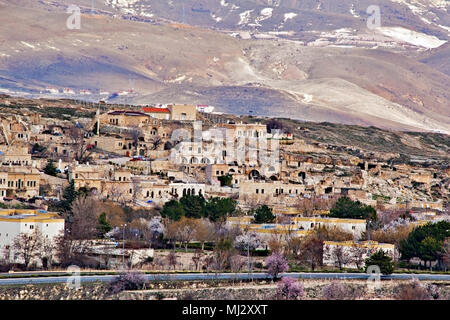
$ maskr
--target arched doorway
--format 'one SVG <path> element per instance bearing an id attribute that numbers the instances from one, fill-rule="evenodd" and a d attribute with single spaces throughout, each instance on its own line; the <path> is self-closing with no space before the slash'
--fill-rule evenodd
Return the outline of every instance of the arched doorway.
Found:
<path id="1" fill-rule="evenodd" d="M 261 177 L 259 171 L 258 171 L 254 169 L 250 171 L 249 175 L 249 179 L 259 179 Z"/>

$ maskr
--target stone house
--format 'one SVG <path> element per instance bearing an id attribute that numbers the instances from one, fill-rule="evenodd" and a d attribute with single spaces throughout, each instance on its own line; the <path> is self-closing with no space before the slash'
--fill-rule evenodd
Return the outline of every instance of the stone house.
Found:
<path id="1" fill-rule="evenodd" d="M 40 172 L 36 168 L 26 167 L 14 167 L 0 167 L 0 199 L 7 197 L 17 196 L 27 198 L 31 198 L 39 195 L 40 177 Z"/>

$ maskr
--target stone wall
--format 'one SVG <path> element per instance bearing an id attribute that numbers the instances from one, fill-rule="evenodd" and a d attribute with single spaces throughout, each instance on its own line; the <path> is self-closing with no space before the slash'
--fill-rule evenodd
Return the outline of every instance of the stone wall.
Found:
<path id="1" fill-rule="evenodd" d="M 82 285 L 80 289 L 72 289 L 63 284 L 38 284 L 34 285 L 14 286 L 0 286 L 0 300 L 100 300 L 117 299 L 119 296 L 112 296 L 107 294 L 106 286 L 103 284 L 90 284 Z"/>
<path id="2" fill-rule="evenodd" d="M 214 282 L 190 281 L 175 281 L 171 282 L 152 282 L 147 285 L 148 290 L 132 291 L 125 291 L 115 295 L 108 294 L 106 283 L 102 284 L 98 283 L 83 284 L 80 289 L 70 289 L 64 284 L 42 284 L 18 286 L 0 286 L 0 300 L 158 300 L 162 299 L 169 300 L 181 299 L 186 300 L 271 300 L 275 299 L 276 289 L 277 284 L 270 281 L 260 281 L 252 283 L 226 281 Z M 396 286 L 409 281 L 382 281 L 380 288 L 374 291 L 368 290 L 367 282 L 362 280 L 344 280 L 341 282 L 348 287 L 355 299 L 362 299 L 379 300 L 394 299 L 394 290 Z M 322 298 L 323 287 L 331 282 L 331 279 L 315 280 L 301 280 L 305 293 L 304 300 L 317 300 Z M 432 283 L 447 291 L 447 296 L 450 296 L 450 282 L 440 281 Z M 424 281 L 424 284 L 432 282 Z"/>
<path id="3" fill-rule="evenodd" d="M 276 287 L 278 286 L 270 281 L 262 281 L 255 283 L 239 283 L 234 286 L 230 284 L 226 285 L 222 284 L 216 287 L 205 287 L 206 283 L 196 282 L 182 288 L 164 289 L 165 288 L 137 291 L 124 291 L 119 295 L 119 299 L 124 300 L 155 300 L 159 299 L 172 300 L 272 300 L 276 299 Z M 363 280 L 343 280 L 342 282 L 349 290 L 354 299 L 361 300 L 391 300 L 395 298 L 394 288 L 404 281 L 383 281 L 380 288 L 373 291 L 369 290 L 367 286 L 367 282 Z M 304 287 L 305 294 L 302 300 L 317 300 L 322 299 L 322 295 L 323 287 L 331 282 L 331 280 L 324 280 L 305 280 L 301 281 Z M 450 282 L 438 282 L 434 284 L 445 288 L 446 292 L 450 292 Z"/>

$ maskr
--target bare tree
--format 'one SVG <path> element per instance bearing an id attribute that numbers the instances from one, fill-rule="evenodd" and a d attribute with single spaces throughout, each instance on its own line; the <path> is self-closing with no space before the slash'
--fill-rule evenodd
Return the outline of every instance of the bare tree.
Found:
<path id="1" fill-rule="evenodd" d="M 204 246 L 205 242 L 214 240 L 215 232 L 215 228 L 214 226 L 209 220 L 205 219 L 200 219 L 196 221 L 195 225 L 194 236 L 195 240 L 200 241 L 202 245 L 201 250 L 204 251 Z"/>
<path id="2" fill-rule="evenodd" d="M 88 197 L 79 196 L 72 204 L 71 211 L 68 218 L 71 237 L 74 239 L 81 240 L 90 239 L 94 238 L 97 232 L 98 218 L 99 214 L 100 206 L 99 202 L 92 197 L 88 196 Z"/>
<path id="3" fill-rule="evenodd" d="M 296 201 L 295 206 L 296 208 L 302 212 L 302 216 L 308 217 L 313 215 L 314 207 L 312 199 L 308 199 L 304 198 L 306 199 L 300 199 Z"/>
<path id="4" fill-rule="evenodd" d="M 72 145 L 74 152 L 74 158 L 80 163 L 84 163 L 88 162 L 91 158 L 91 153 L 88 149 L 88 145 L 85 139 L 86 132 L 81 128 L 74 126 L 68 129 L 67 136 Z"/>
<path id="5" fill-rule="evenodd" d="M 345 250 L 342 246 L 335 246 L 332 251 L 331 253 L 334 261 L 336 262 L 340 270 L 342 270 L 344 266 L 348 264 L 351 260 L 351 258 L 350 256 Z"/>
<path id="6" fill-rule="evenodd" d="M 323 254 L 323 241 L 318 238 L 319 237 L 313 236 L 309 236 L 303 240 L 300 257 L 300 260 L 310 265 L 312 270 L 315 270 L 315 266 L 322 264 Z"/>
<path id="7" fill-rule="evenodd" d="M 281 234 L 283 238 L 282 242 L 286 244 L 287 254 L 291 254 L 291 253 L 295 256 L 297 256 L 299 252 L 300 248 L 301 241 L 300 239 L 295 233 L 297 229 L 297 226 L 293 221 L 292 217 L 288 216 L 282 216 L 279 222 L 283 224 L 284 230 L 285 232 Z"/>
<path id="8" fill-rule="evenodd" d="M 200 260 L 201 260 L 202 254 L 201 250 L 197 249 L 196 251 L 195 249 L 194 255 L 192 257 L 192 261 L 194 262 L 195 270 L 197 271 L 199 266 Z"/>
<path id="9" fill-rule="evenodd" d="M 286 241 L 287 245 L 288 252 L 292 254 L 295 257 L 299 255 L 300 253 L 302 243 L 302 239 L 299 237 L 292 237 Z"/>
<path id="10" fill-rule="evenodd" d="M 218 270 L 224 270 L 230 257 L 232 256 L 234 251 L 235 251 L 233 243 L 231 239 L 227 238 L 223 238 L 216 241 L 216 245 L 214 249 L 214 255 L 215 269 Z"/>
<path id="11" fill-rule="evenodd" d="M 112 183 L 114 184 L 110 184 L 107 190 L 107 192 L 108 198 L 114 202 L 119 202 L 117 203 L 125 204 L 125 196 L 124 198 L 125 193 L 124 189 L 120 187 L 120 185 L 116 183 Z"/>
<path id="12" fill-rule="evenodd" d="M 268 246 L 273 253 L 282 253 L 283 251 L 283 243 L 276 235 L 272 235 L 268 241 L 267 242 Z"/>
<path id="13" fill-rule="evenodd" d="M 167 233 L 169 238 L 170 239 L 178 241 L 185 246 L 185 250 L 187 253 L 187 247 L 190 242 L 195 238 L 195 227 L 196 223 L 195 219 L 183 217 L 179 221 L 175 221 L 169 224 Z"/>
<path id="14" fill-rule="evenodd" d="M 358 269 L 362 268 L 364 264 L 365 258 L 365 249 L 360 247 L 355 244 L 350 248 L 350 252 L 351 262 L 354 263 L 357 268 Z"/>
<path id="15" fill-rule="evenodd" d="M 246 263 L 246 259 L 242 256 L 240 255 L 234 255 L 230 257 L 230 265 L 231 271 L 236 273 L 241 271 L 243 267 L 244 267 Z"/>
<path id="16" fill-rule="evenodd" d="M 138 199 L 142 192 L 142 188 L 141 183 L 139 180 L 135 179 L 133 179 L 132 182 L 133 189 L 131 190 L 133 191 L 132 195 L 133 203 L 135 203 Z"/>
<path id="17" fill-rule="evenodd" d="M 133 142 L 133 145 L 135 148 L 136 151 L 139 144 L 139 141 L 142 136 L 142 129 L 137 126 L 132 126 L 130 130 L 128 131 L 131 137 Z"/>
<path id="18" fill-rule="evenodd" d="M 168 265 L 173 267 L 174 271 L 177 263 L 177 257 L 175 253 L 176 252 L 171 251 L 171 253 L 170 251 L 166 258 L 167 259 L 167 263 Z"/>
<path id="19" fill-rule="evenodd" d="M 210 267 L 214 264 L 215 258 L 212 256 L 209 255 L 207 256 L 203 259 L 203 268 L 205 268 L 209 273 L 209 270 L 212 268 Z"/>
<path id="20" fill-rule="evenodd" d="M 15 260 L 18 259 L 22 260 L 26 269 L 27 269 L 34 258 L 40 258 L 40 254 L 42 247 L 42 236 L 41 232 L 36 228 L 32 233 L 21 233 L 13 240 L 13 244 L 14 254 Z"/>
<path id="21" fill-rule="evenodd" d="M 46 261 L 47 268 L 51 267 L 53 263 L 53 258 L 55 250 L 55 245 L 53 241 L 47 238 L 42 237 L 42 244 L 40 254 L 40 258 L 42 261 L 44 266 L 44 261 Z"/>
<path id="22" fill-rule="evenodd" d="M 164 270 L 166 266 L 167 259 L 165 259 L 161 257 L 155 257 L 154 261 L 153 262 L 154 266 L 161 269 L 158 270 Z"/>
<path id="23" fill-rule="evenodd" d="M 1 263 L 0 264 L 9 264 L 11 259 L 11 255 L 12 251 L 10 246 L 5 246 L 2 250 L 0 260 Z"/>
<path id="24" fill-rule="evenodd" d="M 70 230 L 65 230 L 67 231 L 62 231 L 60 235 L 55 238 L 55 244 L 56 256 L 61 266 L 66 267 L 70 265 L 75 264 L 80 266 L 84 264 L 84 260 L 91 252 L 91 241 L 89 240 L 76 239 L 71 235 Z"/>
<path id="25" fill-rule="evenodd" d="M 442 252 L 442 259 L 444 263 L 445 268 L 449 267 L 450 265 L 450 238 L 446 238 L 443 245 Z"/>

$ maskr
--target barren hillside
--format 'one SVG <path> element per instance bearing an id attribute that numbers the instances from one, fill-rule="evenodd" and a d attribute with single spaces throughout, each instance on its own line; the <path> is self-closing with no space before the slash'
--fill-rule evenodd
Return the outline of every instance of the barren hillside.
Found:
<path id="1" fill-rule="evenodd" d="M 448 46 L 444 44 L 448 37 L 445 27 L 448 23 L 447 4 L 441 1 L 382 1 L 384 24 L 380 30 L 367 30 L 363 14 L 368 3 L 356 0 L 354 5 L 344 1 L 188 1 L 60 1 L 0 0 L 0 17 L 3 27 L 0 33 L 0 89 L 7 94 L 40 96 L 53 95 L 61 98 L 63 88 L 73 89 L 74 93 L 68 96 L 91 100 L 145 104 L 183 102 L 215 105 L 217 110 L 234 113 L 289 117 L 303 120 L 336 122 L 405 130 L 450 132 L 449 76 L 446 69 Z M 65 24 L 69 14 L 65 12 L 70 2 L 79 5 L 82 13 L 80 30 L 69 30 Z M 417 34 L 405 39 L 403 31 L 408 25 Z M 79 95 L 80 90 L 89 90 L 92 95 Z M 48 87 L 59 90 L 58 94 L 45 91 Z M 128 95 L 113 94 L 128 89 Z"/>

